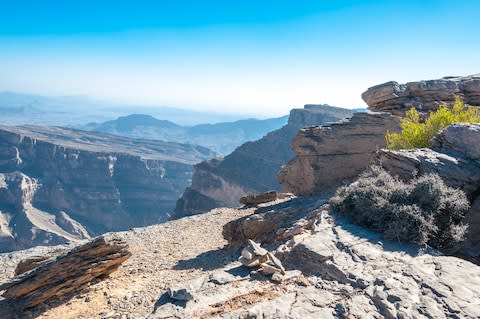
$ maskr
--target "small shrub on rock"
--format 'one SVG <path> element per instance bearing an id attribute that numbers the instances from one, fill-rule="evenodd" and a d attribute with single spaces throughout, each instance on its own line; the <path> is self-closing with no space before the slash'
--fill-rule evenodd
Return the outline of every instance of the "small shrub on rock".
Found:
<path id="1" fill-rule="evenodd" d="M 408 183 L 404 182 L 393 176 L 378 166 L 372 166 L 353 183 L 347 186 L 339 188 L 330 201 L 331 206 L 334 211 L 349 216 L 353 222 L 384 233 L 386 238 L 398 241 L 430 246 L 436 248 L 448 248 L 463 240 L 467 228 L 461 222 L 470 205 L 464 192 L 447 186 L 437 174 L 429 174 L 414 178 Z"/>
<path id="2" fill-rule="evenodd" d="M 448 126 L 455 123 L 469 123 L 480 122 L 480 114 L 477 108 L 473 107 L 466 107 L 461 99 L 457 97 L 455 102 L 451 108 L 446 105 L 441 106 L 434 112 L 430 113 L 427 119 L 422 123 L 420 114 L 414 107 L 406 112 L 406 118 L 401 120 L 401 133 L 395 133 L 387 132 L 386 137 L 388 148 L 392 150 L 422 148 L 431 146 L 433 138 L 439 131 Z"/>

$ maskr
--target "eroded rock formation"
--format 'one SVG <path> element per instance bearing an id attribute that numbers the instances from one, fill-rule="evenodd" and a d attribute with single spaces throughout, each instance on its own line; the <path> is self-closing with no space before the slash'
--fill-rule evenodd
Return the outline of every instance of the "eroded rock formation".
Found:
<path id="1" fill-rule="evenodd" d="M 429 112 L 437 109 L 439 105 L 446 104 L 452 104 L 457 96 L 461 97 L 466 104 L 476 106 L 480 105 L 480 74 L 462 77 L 445 77 L 441 79 L 415 82 L 411 82 L 404 84 L 399 84 L 394 81 L 387 82 L 370 88 L 362 94 L 362 97 L 372 111 L 386 111 L 398 115 L 402 115 L 409 109 L 413 107 L 422 112 Z"/>
<path id="2" fill-rule="evenodd" d="M 203 147 L 157 141 L 139 140 L 105 134 L 52 127 L 29 126 L 19 127 L 1 126 L 0 131 L 0 252 L 25 248 L 40 244 L 55 244 L 82 239 L 108 231 L 125 229 L 164 221 L 191 179 L 193 164 L 215 154 Z"/>
<path id="3" fill-rule="evenodd" d="M 94 279 L 102 276 L 106 276 L 114 271 L 126 260 L 131 256 L 126 243 L 122 240 L 112 235 L 101 237 L 76 248 L 63 255 L 44 261 L 37 267 L 33 266 L 33 269 L 22 273 L 10 281 L 0 285 L 0 291 L 4 291 L 2 296 L 7 299 L 2 302 L 3 307 L 10 305 L 16 313 L 36 306 L 52 298 L 59 298 L 80 290 Z"/>
<path id="4" fill-rule="evenodd" d="M 216 159 L 203 162 L 195 166 L 192 184 L 177 203 L 173 218 L 204 212 L 215 207 L 237 207 L 239 198 L 248 194 L 265 192 L 271 190 L 280 190 L 276 176 L 282 165 L 293 157 L 290 145 L 293 138 L 299 129 L 311 125 L 316 125 L 339 120 L 351 116 L 354 112 L 351 110 L 323 105 L 307 105 L 302 109 L 293 109 L 290 114 L 288 124 L 282 128 L 268 134 L 260 140 L 253 142 L 248 142 L 237 148 L 234 152 L 222 159 Z"/>
<path id="5" fill-rule="evenodd" d="M 387 131 L 397 131 L 399 127 L 399 118 L 388 113 L 355 113 L 350 119 L 321 126 L 316 126 L 302 129 L 293 140 L 292 147 L 296 156 L 279 172 L 278 179 L 283 187 L 284 191 L 303 195 L 318 194 L 331 195 L 337 187 L 355 177 L 367 167 L 374 160 L 376 151 L 386 146 L 385 135 Z"/>

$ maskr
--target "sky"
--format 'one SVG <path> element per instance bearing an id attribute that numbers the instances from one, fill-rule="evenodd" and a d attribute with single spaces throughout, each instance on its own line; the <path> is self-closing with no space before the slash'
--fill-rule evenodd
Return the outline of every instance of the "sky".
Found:
<path id="1" fill-rule="evenodd" d="M 0 90 L 49 95 L 88 95 L 94 98 L 132 104 L 159 105 L 221 112 L 270 116 L 287 114 L 291 108 L 309 104 L 323 103 L 350 108 L 366 106 L 360 96 L 368 87 L 392 80 L 404 82 L 454 75 L 468 75 L 480 72 L 480 35 L 478 24 L 480 1 L 473 0 L 333 1 L 328 0 L 264 1 L 185 1 L 179 0 L 137 1 L 75 1 L 53 0 L 32 1 L 3 1 L 0 5 Z"/>

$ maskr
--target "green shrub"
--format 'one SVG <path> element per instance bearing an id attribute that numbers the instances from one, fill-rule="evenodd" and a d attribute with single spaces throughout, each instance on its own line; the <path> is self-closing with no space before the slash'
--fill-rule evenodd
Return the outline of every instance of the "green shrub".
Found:
<path id="1" fill-rule="evenodd" d="M 454 123 L 467 123 L 480 122 L 480 114 L 477 108 L 465 106 L 461 99 L 458 96 L 454 104 L 450 109 L 447 105 L 440 106 L 437 111 L 430 113 L 429 117 L 422 123 L 419 112 L 413 108 L 406 112 L 406 118 L 401 120 L 401 133 L 395 133 L 387 132 L 386 138 L 388 148 L 392 150 L 421 148 L 431 146 L 433 137 L 442 129 Z"/>
<path id="2" fill-rule="evenodd" d="M 461 222 L 469 207 L 469 203 L 463 191 L 446 186 L 441 178 L 435 174 L 429 174 L 414 178 L 408 183 L 403 182 L 389 174 L 380 167 L 372 166 L 353 183 L 347 186 L 339 188 L 330 201 L 331 208 L 336 212 L 349 216 L 353 222 L 384 233 L 386 238 L 399 241 L 431 246 L 437 248 L 447 248 L 463 240 L 466 228 Z"/>

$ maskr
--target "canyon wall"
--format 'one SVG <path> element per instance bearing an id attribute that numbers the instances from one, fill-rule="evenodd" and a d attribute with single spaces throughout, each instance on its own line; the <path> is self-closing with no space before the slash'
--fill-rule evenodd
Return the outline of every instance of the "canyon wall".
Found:
<path id="1" fill-rule="evenodd" d="M 132 139 L 103 134 L 51 127 L 28 126 L 22 127 L 11 127 L 1 126 L 0 131 L 0 252 L 24 248 L 39 244 L 53 244 L 82 239 L 109 231 L 116 231 L 165 221 L 175 206 L 176 201 L 191 181 L 193 163 L 214 156 L 213 152 L 205 148 L 191 145 Z"/>
<path id="2" fill-rule="evenodd" d="M 292 145 L 296 157 L 286 165 L 279 174 L 278 178 L 285 191 L 303 195 L 315 193 L 328 196 L 339 186 L 354 178 L 370 164 L 374 161 L 376 152 L 386 146 L 385 136 L 387 131 L 399 131 L 399 116 L 404 115 L 407 110 L 413 107 L 425 114 L 436 109 L 443 104 L 452 104 L 457 96 L 461 97 L 467 105 L 480 105 L 480 75 L 462 77 L 447 77 L 435 80 L 411 82 L 402 85 L 392 81 L 371 87 L 361 95 L 368 106 L 370 113 L 356 113 L 350 120 L 323 126 L 313 127 L 301 130 L 295 138 Z"/>
<path id="3" fill-rule="evenodd" d="M 386 146 L 385 134 L 387 130 L 394 131 L 399 130 L 399 118 L 388 113 L 355 113 L 350 119 L 321 126 L 315 126 L 301 129 L 292 142 L 292 147 L 296 156 L 278 173 L 278 180 L 283 187 L 284 191 L 300 195 L 319 194 L 329 196 L 341 185 L 348 182 L 364 170 L 374 158 L 377 150 Z"/>
<path id="4" fill-rule="evenodd" d="M 237 148 L 234 152 L 222 159 L 216 159 L 204 162 L 195 166 L 192 184 L 177 203 L 175 211 L 172 217 L 175 218 L 204 212 L 215 207 L 235 207 L 239 205 L 238 199 L 246 194 L 264 192 L 270 190 L 281 190 L 276 178 L 277 173 L 285 163 L 292 158 L 291 141 L 300 128 L 312 125 L 316 125 L 339 120 L 351 116 L 354 111 L 346 109 L 324 105 L 305 105 L 303 109 L 293 109 L 290 113 L 288 124 L 280 129 L 270 133 L 261 139 L 253 142 L 248 142 Z"/>

